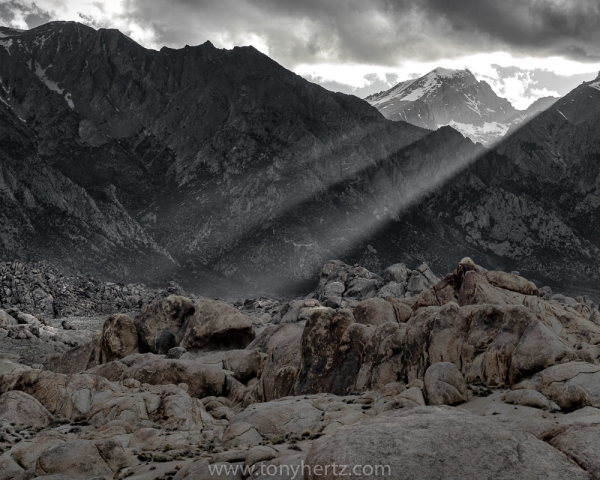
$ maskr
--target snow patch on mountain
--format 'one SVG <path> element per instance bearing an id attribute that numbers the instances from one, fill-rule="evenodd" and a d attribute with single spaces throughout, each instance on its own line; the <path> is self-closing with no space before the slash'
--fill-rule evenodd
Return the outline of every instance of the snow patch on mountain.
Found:
<path id="1" fill-rule="evenodd" d="M 505 135 L 510 128 L 511 124 L 496 122 L 484 122 L 483 126 L 474 125 L 465 123 L 457 122 L 454 120 L 445 125 L 439 125 L 442 126 L 449 126 L 458 131 L 466 137 L 470 138 L 475 141 L 478 141 L 482 143 L 487 143 L 487 138 L 491 136 L 496 137 L 501 137 Z"/>
<path id="2" fill-rule="evenodd" d="M 3 46 L 6 50 L 9 55 L 10 55 L 10 47 L 11 47 L 13 43 L 13 39 L 9 39 L 7 40 L 0 40 L 0 46 Z"/>
<path id="3" fill-rule="evenodd" d="M 74 109 L 74 104 L 70 93 L 64 93 L 64 90 L 59 87 L 57 83 L 48 78 L 46 74 L 46 70 L 52 66 L 51 64 L 47 67 L 44 70 L 36 60 L 35 64 L 35 68 L 34 72 L 40 79 L 49 89 L 58 93 L 63 96 L 64 96 L 65 100 L 71 109 Z"/>
<path id="4" fill-rule="evenodd" d="M 36 61 L 35 64 L 35 68 L 34 72 L 40 79 L 49 89 L 58 93 L 62 95 L 63 91 L 57 84 L 48 78 L 45 71 L 53 65 L 50 65 L 45 69 L 42 68 L 40 64 Z"/>

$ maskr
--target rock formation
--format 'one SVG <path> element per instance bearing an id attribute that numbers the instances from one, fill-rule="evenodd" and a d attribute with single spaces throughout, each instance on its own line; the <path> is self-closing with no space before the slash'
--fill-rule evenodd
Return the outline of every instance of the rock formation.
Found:
<path id="1" fill-rule="evenodd" d="M 41 365 L 0 361 L 0 478 L 42 478 L 52 475 L 114 479 L 135 475 L 141 478 L 219 478 L 215 468 L 254 468 L 230 471 L 233 478 L 271 474 L 305 465 L 304 478 L 335 478 L 332 465 L 386 467 L 392 471 L 360 472 L 378 478 L 476 477 L 493 470 L 494 479 L 536 475 L 540 472 L 550 478 L 595 478 L 600 468 L 594 448 L 599 438 L 600 398 L 598 391 L 600 327 L 593 321 L 596 305 L 549 292 L 515 273 L 487 270 L 465 257 L 451 273 L 440 279 L 424 265 L 413 270 L 396 263 L 380 277 L 364 268 L 333 261 L 324 265 L 317 290 L 307 298 L 283 302 L 264 299 L 237 302 L 235 307 L 222 301 L 172 295 L 155 301 L 133 319 L 120 313 L 107 318 L 100 333 Z M 27 328 L 43 329 L 21 312 L 12 320 Z M 10 340 L 33 346 L 33 336 Z M 390 294 L 389 284 L 400 285 L 399 295 Z M 369 288 L 353 288 L 359 283 Z"/>

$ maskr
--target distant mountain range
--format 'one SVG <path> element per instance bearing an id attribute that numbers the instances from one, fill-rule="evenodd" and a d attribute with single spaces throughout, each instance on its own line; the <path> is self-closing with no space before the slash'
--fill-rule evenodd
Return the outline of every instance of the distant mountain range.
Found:
<path id="1" fill-rule="evenodd" d="M 600 92 L 590 81 L 548 108 L 522 124 L 516 124 L 493 151 L 478 145 L 449 126 L 433 130 L 402 121 L 389 121 L 370 104 L 353 96 L 330 92 L 299 77 L 251 47 L 220 50 L 209 44 L 179 49 L 147 50 L 116 30 L 96 30 L 77 23 L 55 22 L 24 32 L 0 28 L 0 258 L 50 261 L 59 267 L 109 280 L 158 284 L 174 279 L 193 292 L 209 295 L 288 294 L 311 289 L 321 264 L 332 258 L 361 263 L 374 270 L 402 260 L 413 267 L 425 259 L 436 272 L 450 271 L 464 255 L 472 255 L 483 266 L 511 269 L 518 263 L 540 282 L 594 288 L 600 279 L 599 240 L 595 219 L 600 205 L 598 189 Z M 473 89 L 473 106 L 490 122 L 509 117 L 516 111 L 481 82 L 470 86 L 469 76 L 438 72 L 435 76 Z M 467 105 L 464 116 L 452 117 L 461 124 L 476 120 L 476 112 Z M 406 97 L 421 87 L 413 84 L 405 86 Z"/>
<path id="2" fill-rule="evenodd" d="M 454 70 L 438 68 L 423 76 L 402 82 L 388 90 L 370 96 L 365 99 L 375 107 L 388 119 L 397 121 L 401 120 L 415 125 L 434 130 L 442 126 L 451 126 L 466 136 L 487 146 L 491 146 L 507 133 L 512 126 L 518 125 L 531 116 L 549 107 L 558 98 L 548 97 L 536 100 L 526 111 L 516 110 L 509 101 L 498 96 L 486 81 L 479 81 L 469 70 Z"/>

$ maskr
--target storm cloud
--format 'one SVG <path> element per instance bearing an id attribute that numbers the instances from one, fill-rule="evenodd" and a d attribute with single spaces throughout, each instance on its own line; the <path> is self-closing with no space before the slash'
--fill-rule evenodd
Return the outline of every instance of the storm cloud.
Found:
<path id="1" fill-rule="evenodd" d="M 393 66 L 408 59 L 425 61 L 460 56 L 473 52 L 504 50 L 521 55 L 563 56 L 579 61 L 598 61 L 600 57 L 600 3 L 596 0 L 579 0 L 575 2 L 566 0 L 362 0 L 181 0 L 129 0 L 126 15 L 133 17 L 153 32 L 158 43 L 181 47 L 195 38 L 198 43 L 211 38 L 234 44 L 252 39 L 266 48 L 271 56 L 291 67 L 300 63 L 325 62 L 351 62 Z"/>

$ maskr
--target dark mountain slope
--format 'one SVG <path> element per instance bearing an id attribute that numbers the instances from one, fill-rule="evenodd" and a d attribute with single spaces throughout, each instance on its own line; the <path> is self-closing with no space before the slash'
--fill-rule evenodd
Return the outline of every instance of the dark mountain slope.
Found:
<path id="1" fill-rule="evenodd" d="M 401 122 L 388 122 L 372 107 L 356 97 L 332 93 L 295 75 L 251 47 L 220 50 L 209 44 L 177 50 L 163 48 L 160 52 L 144 49 L 117 31 L 96 30 L 74 23 L 53 23 L 1 39 L 0 76 L 4 90 L 3 100 L 26 122 L 36 142 L 37 160 L 69 180 L 96 201 L 117 202 L 144 235 L 185 267 L 180 277 L 198 287 L 206 283 L 206 267 L 237 281 L 244 281 L 267 288 L 280 288 L 283 279 L 302 281 L 313 278 L 314 271 L 328 257 L 341 255 L 356 237 L 367 235 L 371 224 L 386 216 L 394 216 L 398 206 L 460 169 L 480 153 L 474 145 L 455 133 L 456 153 L 442 148 L 424 148 L 429 131 Z M 88 258 L 78 266 L 111 276 L 112 265 Z M 115 257 L 125 264 L 142 253 L 125 245 Z M 115 214 L 118 231 L 133 231 L 133 226 Z M 341 214 L 345 215 L 343 226 L 329 232 L 315 227 L 339 224 Z M 47 258 L 43 249 L 38 249 L 24 259 Z M 151 274 L 160 277 L 155 268 Z"/>

